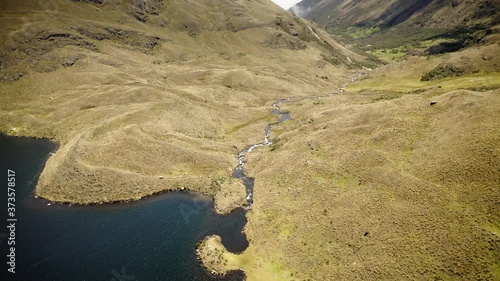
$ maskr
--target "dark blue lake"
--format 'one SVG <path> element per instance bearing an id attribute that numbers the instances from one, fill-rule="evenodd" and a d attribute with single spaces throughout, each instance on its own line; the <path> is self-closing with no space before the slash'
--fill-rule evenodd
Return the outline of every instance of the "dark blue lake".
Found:
<path id="1" fill-rule="evenodd" d="M 215 278 L 205 271 L 196 259 L 195 247 L 198 241 L 211 234 L 221 235 L 223 244 L 231 251 L 240 253 L 249 245 L 242 230 L 246 222 L 245 210 L 239 209 L 224 217 L 214 212 L 212 199 L 206 196 L 185 192 L 175 192 L 159 194 L 135 202 L 92 206 L 63 205 L 55 204 L 49 206 L 47 201 L 34 198 L 34 190 L 39 175 L 50 153 L 56 149 L 56 145 L 48 140 L 39 140 L 27 138 L 17 138 L 0 135 L 0 185 L 3 189 L 0 193 L 1 220 L 0 225 L 0 252 L 3 260 L 1 280 L 21 280 L 31 281 L 46 280 L 69 281 L 85 280 L 92 281 L 138 281 L 161 280 L 185 281 L 202 280 L 244 280 L 243 272 L 232 272 L 223 278 Z M 7 169 L 14 170 L 16 179 L 16 273 L 12 274 L 7 271 L 8 252 L 7 205 Z"/>

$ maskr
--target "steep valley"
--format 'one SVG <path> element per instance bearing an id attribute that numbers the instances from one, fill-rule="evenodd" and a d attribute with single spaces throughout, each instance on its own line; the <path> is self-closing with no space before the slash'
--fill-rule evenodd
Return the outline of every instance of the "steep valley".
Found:
<path id="1" fill-rule="evenodd" d="M 198 255 L 209 271 L 221 274 L 229 270 L 243 269 L 248 281 L 295 280 L 496 280 L 500 279 L 500 80 L 499 37 L 495 14 L 487 18 L 491 32 L 457 51 L 434 54 L 412 51 L 397 59 L 365 53 L 366 41 L 350 41 L 319 28 L 337 25 L 336 21 L 322 22 L 334 9 L 319 9 L 314 23 L 298 17 L 267 0 L 237 1 L 88 0 L 20 1 L 0 1 L 2 30 L 0 36 L 0 131 L 6 135 L 54 139 L 61 147 L 47 160 L 34 194 L 51 202 L 83 205 L 133 201 L 165 191 L 184 190 L 212 195 L 217 212 L 225 214 L 249 203 L 243 182 L 233 177 L 233 169 L 244 162 L 246 176 L 254 180 L 251 207 L 246 211 L 247 223 L 244 230 L 250 246 L 237 255 L 226 250 L 218 236 L 210 236 L 198 244 Z M 344 14 L 345 24 L 356 27 L 365 18 L 380 18 L 385 6 L 399 1 L 385 1 L 381 8 L 354 19 L 354 14 Z M 359 1 L 320 1 L 324 4 L 347 9 Z M 289 114 L 290 119 L 273 125 L 268 136 L 265 128 L 281 119 L 272 109 Z M 414 26 L 417 15 L 397 24 Z M 429 15 L 436 22 L 448 10 Z M 238 158 L 249 145 L 263 143 Z M 315 1 L 302 1 L 302 6 Z"/>

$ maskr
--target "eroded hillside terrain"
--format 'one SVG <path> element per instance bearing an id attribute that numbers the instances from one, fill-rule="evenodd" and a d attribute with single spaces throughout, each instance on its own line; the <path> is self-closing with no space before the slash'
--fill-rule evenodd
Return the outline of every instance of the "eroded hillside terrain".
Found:
<path id="1" fill-rule="evenodd" d="M 408 1 L 398 0 L 367 1 L 345 0 L 305 0 L 296 4 L 290 10 L 323 26 L 342 26 L 346 27 L 361 26 L 370 26 L 391 27 L 400 25 L 407 26 L 437 28 L 447 28 L 465 24 L 496 24 L 500 23 L 498 12 L 500 5 L 499 0 L 412 0 Z"/>
<path id="2" fill-rule="evenodd" d="M 295 117 L 276 128 L 271 136 L 274 144 L 267 150 L 258 150 L 248 158 L 249 176 L 255 177 L 255 202 L 250 212 L 246 233 L 252 242 L 249 249 L 241 255 L 227 254 L 215 237 L 205 240 L 202 254 L 211 266 L 218 269 L 244 268 L 250 280 L 346 280 L 429 280 L 497 280 L 500 272 L 499 203 L 500 132 L 497 125 L 500 121 L 498 58 L 482 59 L 498 51 L 499 45 L 494 43 L 441 56 L 429 57 L 412 57 L 367 72 L 362 79 L 348 85 L 344 94 L 318 100 L 284 103 L 283 108 Z M 474 74 L 463 73 L 444 77 L 434 76 L 429 82 L 422 79 L 432 73 L 447 74 L 443 61 L 459 69 L 473 66 L 477 68 Z M 214 248 L 221 258 L 214 261 Z"/>
<path id="3" fill-rule="evenodd" d="M 50 200 L 68 202 L 93 203 L 136 199 L 162 190 L 187 188 L 215 195 L 224 188 L 220 182 L 236 185 L 230 179 L 230 171 L 235 165 L 235 155 L 244 146 L 258 140 L 265 124 L 276 118 L 269 113 L 271 103 L 279 97 L 331 90 L 340 78 L 346 76 L 347 60 L 363 59 L 338 44 L 321 31 L 316 35 L 306 22 L 266 1 L 221 1 L 2 1 L 2 14 L 0 87 L 3 100 L 0 113 L 2 131 L 12 135 L 55 138 L 62 146 L 49 160 L 38 184 L 37 194 Z"/>
<path id="4" fill-rule="evenodd" d="M 255 202 L 249 214 L 249 221 L 246 232 L 252 242 L 249 249 L 239 256 L 227 253 L 216 237 L 206 238 L 200 254 L 209 266 L 218 270 L 244 268 L 250 280 L 493 280 L 500 278 L 499 240 L 500 132 L 497 125 L 500 120 L 500 71 L 498 26 L 493 25 L 469 34 L 451 32 L 449 38 L 431 37 L 448 31 L 410 28 L 402 26 L 385 30 L 355 27 L 351 31 L 360 33 L 343 42 L 362 51 L 369 51 L 387 65 L 366 72 L 361 79 L 350 84 L 344 90 L 346 94 L 316 100 L 284 103 L 283 110 L 291 112 L 293 119 L 274 129 L 272 136 L 273 145 L 267 150 L 256 151 L 248 160 L 249 174 L 255 178 Z M 460 42 L 457 48 L 446 49 L 456 42 Z M 358 18 L 372 14 L 360 12 Z M 326 6 L 319 11 L 328 13 Z M 431 39 L 422 41 L 428 35 Z"/>
<path id="5" fill-rule="evenodd" d="M 282 112 L 290 112 L 292 118 L 273 127 L 270 138 L 272 145 L 261 147 L 246 155 L 246 173 L 255 179 L 254 202 L 247 214 L 246 234 L 251 245 L 239 256 L 226 252 L 217 236 L 200 243 L 199 252 L 209 269 L 221 273 L 229 269 L 244 269 L 248 280 L 495 280 L 500 279 L 500 169 L 500 91 L 498 31 L 483 35 L 482 42 L 448 54 L 412 54 L 370 71 L 376 60 L 351 51 L 313 24 L 280 9 L 268 0 L 239 1 L 138 1 L 49 1 L 1 1 L 0 108 L 0 131 L 11 135 L 53 138 L 60 142 L 60 148 L 48 161 L 37 187 L 37 194 L 52 201 L 88 203 L 135 200 L 160 191 L 185 188 L 215 196 L 222 212 L 242 204 L 245 193 L 242 183 L 230 176 L 237 163 L 236 154 L 249 144 L 261 143 L 266 126 L 280 117 L 271 113 L 275 100 L 291 97 L 280 104 Z M 358 70 L 363 69 L 362 78 L 339 91 L 351 77 L 359 77 Z"/>

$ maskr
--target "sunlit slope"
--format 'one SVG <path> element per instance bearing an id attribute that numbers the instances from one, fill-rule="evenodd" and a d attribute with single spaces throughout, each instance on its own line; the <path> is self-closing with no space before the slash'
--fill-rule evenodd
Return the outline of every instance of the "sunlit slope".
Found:
<path id="1" fill-rule="evenodd" d="M 158 191 L 185 187 L 213 194 L 221 189 L 218 179 L 230 178 L 230 169 L 235 166 L 235 155 L 239 149 L 260 139 L 262 128 L 274 117 L 269 114 L 271 102 L 280 97 L 333 91 L 338 78 L 346 75 L 343 70 L 362 58 L 342 47 L 313 26 L 295 17 L 268 1 L 59 1 L 1 1 L 0 91 L 2 100 L 0 107 L 0 130 L 9 134 L 54 138 L 61 142 L 61 148 L 49 160 L 37 188 L 38 194 L 51 200 L 85 203 L 135 199 Z"/>
<path id="2" fill-rule="evenodd" d="M 493 55 L 500 52 L 497 35 L 486 37 L 485 43 L 479 46 L 470 47 L 460 51 L 446 54 L 426 57 L 406 55 L 404 59 L 378 68 L 371 72 L 363 79 L 350 85 L 347 91 L 350 92 L 371 90 L 392 92 L 409 93 L 418 93 L 424 90 L 437 89 L 449 90 L 464 89 L 483 91 L 500 88 L 500 57 Z"/>
<path id="3" fill-rule="evenodd" d="M 500 4 L 499 0 L 479 0 L 475 1 L 459 0 L 448 1 L 434 0 L 369 0 L 365 1 L 345 0 L 304 0 L 295 5 L 290 10 L 323 26 L 343 26 L 347 27 L 354 26 L 378 26 L 382 27 L 405 26 L 432 28 L 453 28 L 461 25 L 492 24 L 500 24 L 500 15 L 498 11 Z"/>
<path id="4" fill-rule="evenodd" d="M 282 124 L 272 135 L 273 145 L 267 150 L 260 150 L 249 156 L 247 167 L 250 175 L 255 177 L 255 202 L 250 213 L 246 232 L 251 242 L 250 248 L 241 255 L 223 254 L 220 262 L 228 268 L 244 268 L 250 280 L 310 280 L 497 280 L 500 276 L 499 197 L 500 137 L 500 90 L 478 92 L 465 90 L 447 91 L 442 89 L 422 92 L 418 94 L 405 94 L 383 91 L 345 94 L 317 101 L 307 101 L 283 107 L 292 113 L 293 119 Z M 207 240 L 208 250 L 223 248 L 212 240 Z M 431 101 L 438 102 L 431 107 Z"/>

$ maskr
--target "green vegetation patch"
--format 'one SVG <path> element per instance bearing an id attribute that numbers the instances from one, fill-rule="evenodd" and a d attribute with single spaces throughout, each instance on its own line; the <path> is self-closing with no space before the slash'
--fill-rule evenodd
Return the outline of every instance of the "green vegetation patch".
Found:
<path id="1" fill-rule="evenodd" d="M 446 64 L 441 64 L 432 70 L 426 73 L 421 77 L 421 81 L 431 81 L 452 77 L 456 77 L 464 75 L 467 72 L 463 69 L 455 66 L 451 64 L 448 64 L 444 63 Z"/>
<path id="2" fill-rule="evenodd" d="M 374 99 L 373 102 L 377 102 L 382 101 L 392 100 L 400 97 L 400 95 L 383 95 L 381 96 L 380 96 Z"/>
<path id="3" fill-rule="evenodd" d="M 479 44 L 491 31 L 489 26 L 477 25 L 475 26 L 458 26 L 453 29 L 433 28 L 420 28 L 398 27 L 387 28 L 375 27 L 349 27 L 343 26 L 327 27 L 326 30 L 330 33 L 336 35 L 347 44 L 352 44 L 362 52 L 366 52 L 375 57 L 386 62 L 401 60 L 408 54 L 419 55 L 433 55 L 454 52 L 471 45 Z"/>
<path id="4" fill-rule="evenodd" d="M 373 51 L 369 51 L 370 54 L 374 55 L 380 59 L 390 60 L 394 60 L 397 61 L 402 59 L 409 51 L 413 49 L 413 47 L 408 45 L 407 45 L 396 48 L 390 49 L 378 49 Z"/>
<path id="5" fill-rule="evenodd" d="M 346 32 L 350 37 L 354 39 L 358 39 L 366 37 L 374 33 L 380 32 L 380 27 L 349 27 Z"/>
<path id="6" fill-rule="evenodd" d="M 332 27 L 327 27 L 327 31 L 333 34 L 339 35 L 344 39 L 351 42 L 349 43 L 356 43 L 360 46 L 368 46 L 375 49 L 392 49 L 407 45 L 418 47 L 422 41 L 437 39 L 442 37 L 450 33 L 450 29 L 426 28 L 392 28 L 382 29 L 378 27 L 365 28 L 353 33 L 352 28 Z M 359 35 L 364 33 L 364 37 Z"/>

